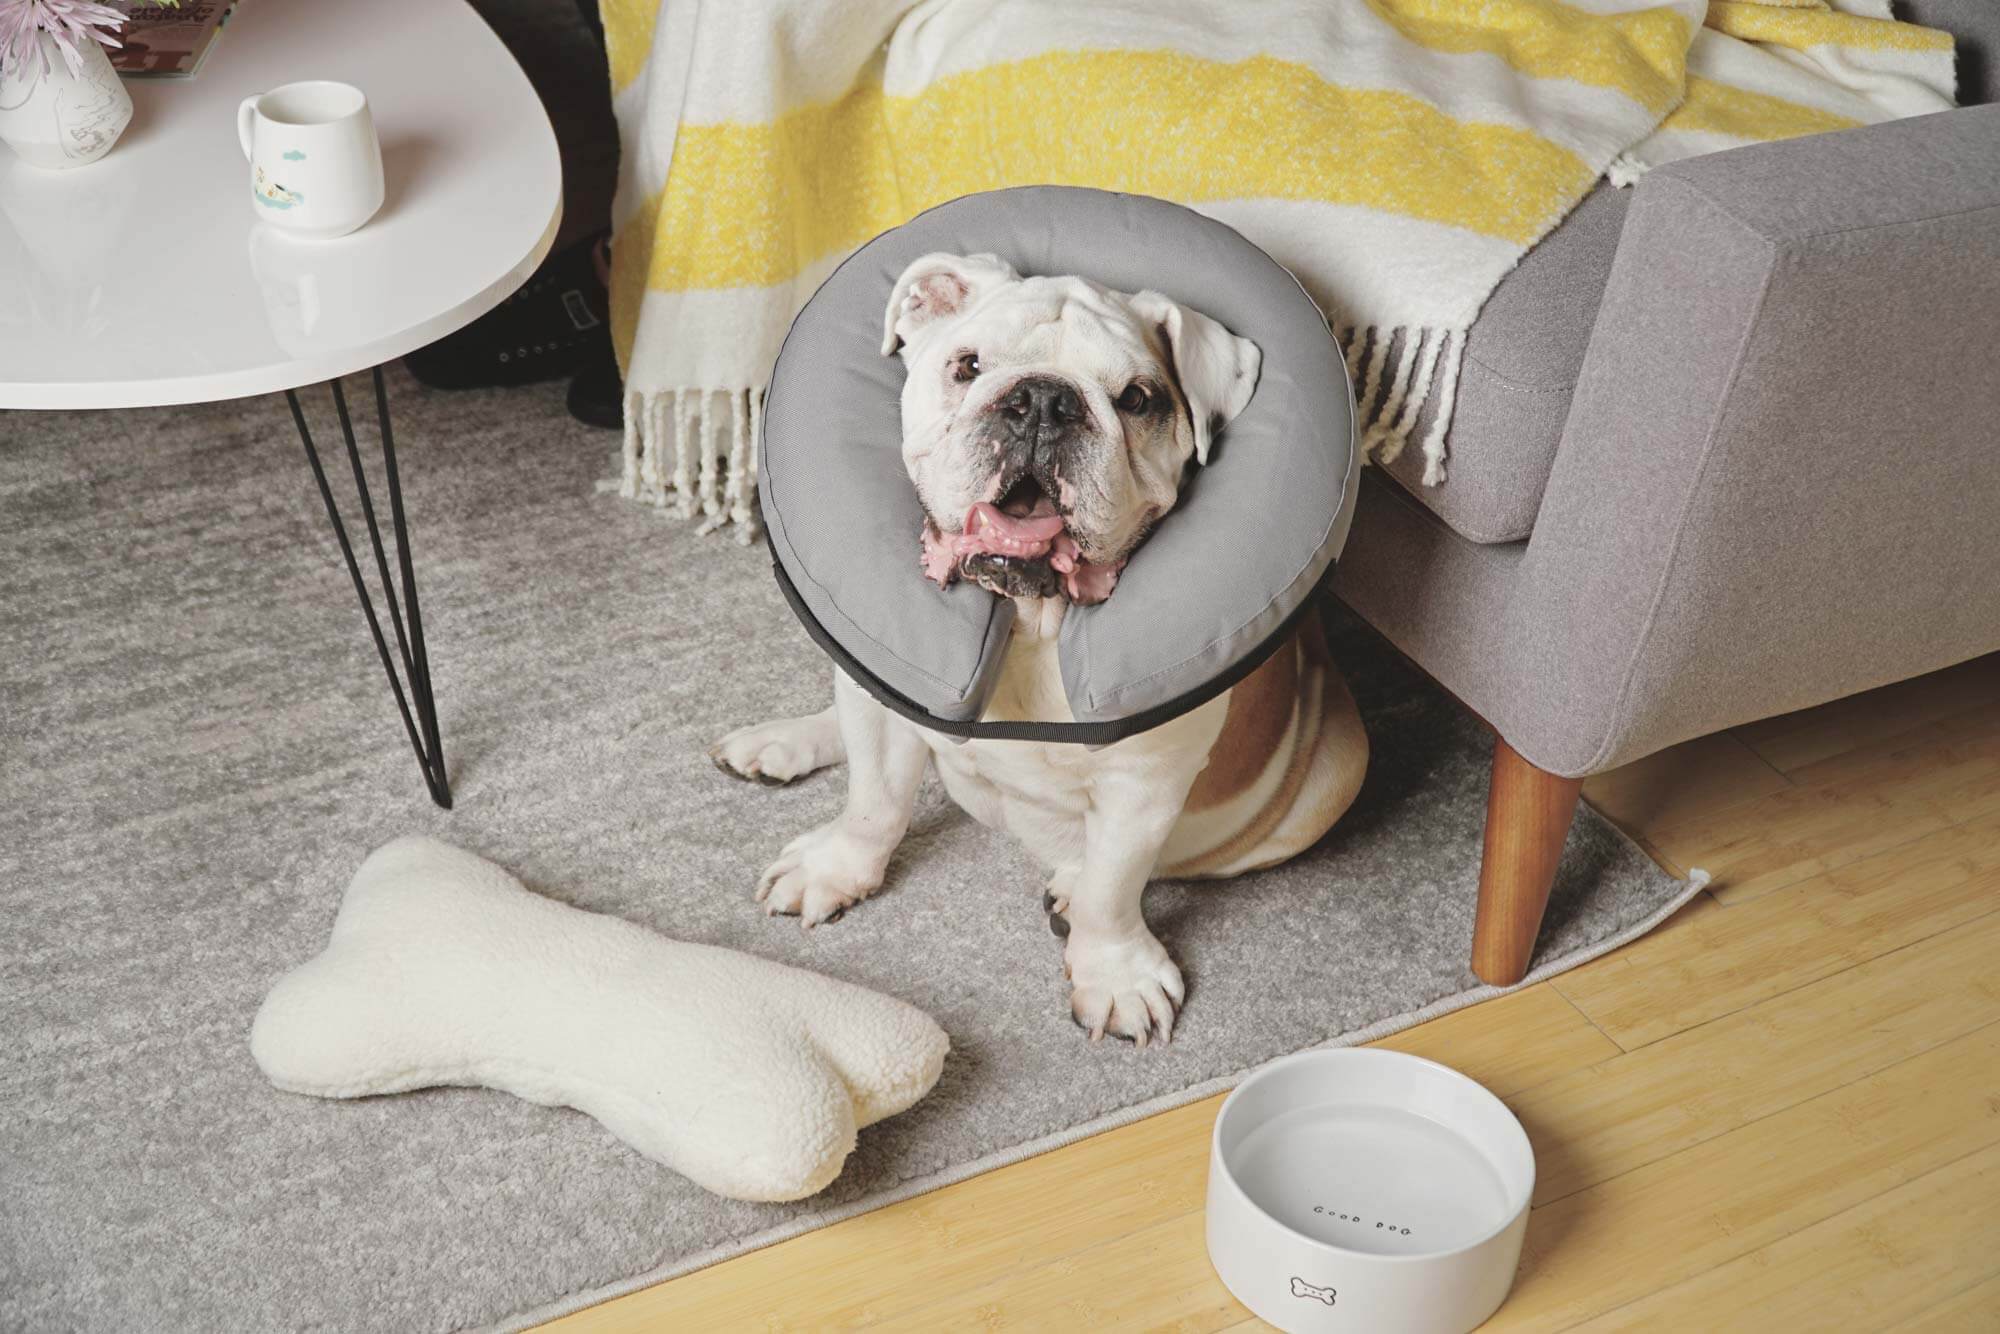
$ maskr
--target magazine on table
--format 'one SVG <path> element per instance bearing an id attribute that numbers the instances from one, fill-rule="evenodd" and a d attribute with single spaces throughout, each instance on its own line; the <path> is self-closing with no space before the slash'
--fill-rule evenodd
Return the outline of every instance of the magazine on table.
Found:
<path id="1" fill-rule="evenodd" d="M 143 4 L 133 0 L 120 0 L 119 7 L 130 16 L 120 36 L 122 47 L 107 50 L 113 68 L 123 78 L 192 78 L 197 74 L 220 39 L 226 23 L 236 7 L 237 0 L 180 0 L 177 5 Z"/>

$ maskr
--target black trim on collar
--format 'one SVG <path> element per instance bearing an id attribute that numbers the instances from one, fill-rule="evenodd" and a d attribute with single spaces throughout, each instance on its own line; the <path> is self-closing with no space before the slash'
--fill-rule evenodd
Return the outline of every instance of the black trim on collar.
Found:
<path id="1" fill-rule="evenodd" d="M 1286 642 L 1329 589 L 1337 561 L 1331 561 L 1311 590 L 1263 642 L 1228 668 L 1173 699 L 1124 718 L 1094 722 L 1026 721 L 983 722 L 939 718 L 904 696 L 863 667 L 819 622 L 795 587 L 771 543 L 767 525 L 766 538 L 776 579 L 785 599 L 814 642 L 833 659 L 837 666 L 885 707 L 923 728 L 970 740 L 1006 740 L 1103 746 L 1151 730 L 1203 705 L 1239 683 L 1271 657 Z"/>

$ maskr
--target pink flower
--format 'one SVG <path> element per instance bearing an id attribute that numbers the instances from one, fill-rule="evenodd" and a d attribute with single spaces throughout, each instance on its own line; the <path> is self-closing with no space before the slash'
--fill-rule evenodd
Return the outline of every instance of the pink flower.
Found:
<path id="1" fill-rule="evenodd" d="M 50 73 L 51 68 L 38 34 L 46 32 L 56 45 L 73 77 L 82 75 L 83 42 L 92 41 L 113 49 L 122 45 L 113 32 L 124 24 L 127 15 L 111 6 L 89 0 L 0 0 L 0 74 L 26 70 L 29 81 L 36 81 Z"/>

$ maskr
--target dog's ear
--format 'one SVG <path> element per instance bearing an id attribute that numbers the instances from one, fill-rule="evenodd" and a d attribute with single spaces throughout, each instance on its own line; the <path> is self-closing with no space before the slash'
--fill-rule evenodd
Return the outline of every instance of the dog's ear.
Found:
<path id="1" fill-rule="evenodd" d="M 909 341 L 918 331 L 937 320 L 964 311 L 990 291 L 1020 277 L 1012 267 L 990 253 L 965 256 L 935 252 L 913 262 L 904 271 L 894 286 L 885 314 L 882 356 L 892 355 L 901 343 Z"/>
<path id="2" fill-rule="evenodd" d="M 1142 318 L 1156 323 L 1171 355 L 1175 374 L 1191 411 L 1197 462 L 1207 464 L 1213 434 L 1242 411 L 1254 392 L 1261 364 L 1261 352 L 1253 342 L 1234 335 L 1210 317 L 1185 308 L 1157 292 L 1145 291 L 1132 297 L 1133 308 Z"/>

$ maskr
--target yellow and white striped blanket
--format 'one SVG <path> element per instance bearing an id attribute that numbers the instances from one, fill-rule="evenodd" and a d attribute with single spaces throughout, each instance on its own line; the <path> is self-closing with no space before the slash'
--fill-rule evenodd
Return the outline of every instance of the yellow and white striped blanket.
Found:
<path id="1" fill-rule="evenodd" d="M 971 192 L 1030 183 L 1085 185 L 1168 197 L 1232 224 L 1292 270 L 1321 305 L 1349 353 L 1369 449 L 1385 460 L 1404 448 L 1425 401 L 1439 400 L 1423 447 L 1429 483 L 1443 480 L 1445 435 L 1466 331 L 1498 281 L 1605 175 L 1626 184 L 1654 165 L 1706 151 L 1946 109 L 1953 98 L 1950 36 L 1893 20 L 1884 0 L 1096 0 L 603 0 L 623 164 L 614 215 L 612 317 L 628 390 L 620 491 L 751 538 L 755 529 L 754 437 L 764 382 L 792 316 L 834 266 L 860 244 L 928 207 Z"/>

